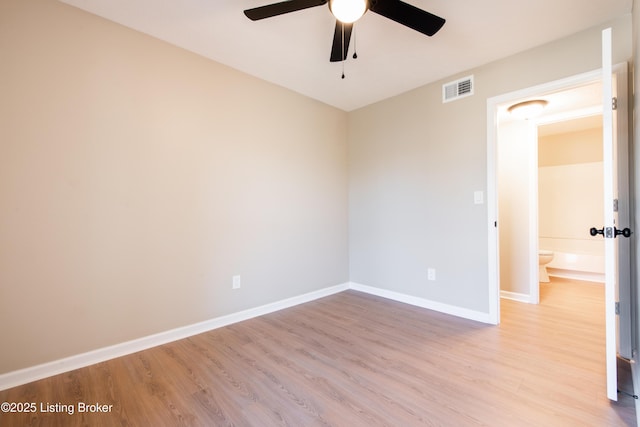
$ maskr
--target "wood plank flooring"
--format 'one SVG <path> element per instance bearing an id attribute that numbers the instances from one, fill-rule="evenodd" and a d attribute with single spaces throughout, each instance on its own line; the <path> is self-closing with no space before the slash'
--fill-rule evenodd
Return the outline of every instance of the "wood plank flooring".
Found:
<path id="1" fill-rule="evenodd" d="M 622 396 L 620 403 L 611 403 L 606 399 L 604 363 L 604 294 L 602 285 L 558 280 L 541 288 L 541 304 L 537 306 L 508 301 L 502 301 L 502 324 L 497 327 L 460 319 L 357 292 L 350 291 L 138 353 L 0 392 L 0 402 L 36 403 L 35 413 L 0 413 L 1 426 L 328 426 L 636 426 L 632 398 Z M 78 412 L 78 402 L 113 406 L 105 413 Z M 53 410 L 42 412 L 40 405 Z"/>

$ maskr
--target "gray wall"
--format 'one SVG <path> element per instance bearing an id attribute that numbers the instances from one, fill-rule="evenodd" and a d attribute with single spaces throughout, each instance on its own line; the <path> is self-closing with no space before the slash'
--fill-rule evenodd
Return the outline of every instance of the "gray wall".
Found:
<path id="1" fill-rule="evenodd" d="M 361 109 L 351 113 L 349 119 L 349 217 L 351 281 L 482 312 L 489 311 L 487 244 L 487 228 L 488 222 L 486 205 L 475 205 L 473 195 L 476 190 L 486 191 L 487 173 L 487 98 L 601 68 L 601 29 L 612 25 L 614 29 L 614 63 L 629 61 L 631 57 L 631 17 L 625 16 L 610 23 L 460 74 Z M 441 84 L 469 74 L 475 75 L 475 95 L 445 104 L 441 103 Z M 436 268 L 437 281 L 427 281 L 427 267 Z"/>

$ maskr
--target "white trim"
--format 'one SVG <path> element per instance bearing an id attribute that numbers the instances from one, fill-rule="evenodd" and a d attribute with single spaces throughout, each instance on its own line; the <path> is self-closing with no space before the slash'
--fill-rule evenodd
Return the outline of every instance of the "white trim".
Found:
<path id="1" fill-rule="evenodd" d="M 539 303 L 533 300 L 532 300 L 531 296 L 526 294 L 508 291 L 502 290 L 501 289 L 500 294 L 501 298 L 526 303 L 532 304 L 536 304 Z"/>
<path id="2" fill-rule="evenodd" d="M 531 303 L 536 304 L 540 304 L 539 289 L 539 219 L 538 168 L 538 127 L 535 122 L 529 121 L 529 132 L 527 132 L 528 141 L 529 173 L 528 180 L 529 228 L 528 232 L 529 242 L 529 298 Z"/>
<path id="3" fill-rule="evenodd" d="M 489 298 L 488 302 L 490 323 L 498 325 L 500 322 L 500 306 L 499 301 L 500 289 L 499 237 L 498 197 L 497 180 L 497 168 L 498 164 L 497 153 L 497 133 L 498 127 L 497 104 L 493 105 L 490 98 L 487 102 L 487 142 L 487 186 L 488 250 L 488 294 Z"/>
<path id="4" fill-rule="evenodd" d="M 604 284 L 605 278 L 604 273 L 586 272 L 577 271 L 547 267 L 547 272 L 550 277 L 554 277 L 574 280 Z"/>
<path id="5" fill-rule="evenodd" d="M 351 282 L 349 287 L 354 290 L 378 296 L 392 300 L 432 310 L 459 317 L 484 323 L 492 323 L 488 313 L 471 310 L 434 301 L 380 288 L 369 286 Z"/>
<path id="6" fill-rule="evenodd" d="M 182 327 L 99 349 L 0 375 L 0 391 L 34 381 L 133 353 L 178 340 L 209 331 L 235 323 L 298 305 L 344 291 L 349 289 L 349 282 L 265 305 Z"/>

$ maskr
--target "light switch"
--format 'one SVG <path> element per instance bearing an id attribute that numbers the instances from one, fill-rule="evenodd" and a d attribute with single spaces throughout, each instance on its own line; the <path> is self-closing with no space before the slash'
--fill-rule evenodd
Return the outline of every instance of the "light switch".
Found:
<path id="1" fill-rule="evenodd" d="M 484 196 L 483 191 L 475 191 L 474 194 L 474 203 L 477 204 L 483 204 L 484 202 Z"/>

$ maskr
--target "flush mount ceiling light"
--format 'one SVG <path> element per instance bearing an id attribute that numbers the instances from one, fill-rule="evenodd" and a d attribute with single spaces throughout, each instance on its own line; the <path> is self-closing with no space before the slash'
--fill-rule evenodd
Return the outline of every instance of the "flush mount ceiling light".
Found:
<path id="1" fill-rule="evenodd" d="M 548 101 L 544 100 L 536 99 L 538 100 L 531 100 L 517 103 L 512 105 L 508 108 L 508 112 L 513 116 L 520 119 L 530 119 L 537 116 L 541 113 L 548 103 Z"/>
<path id="2" fill-rule="evenodd" d="M 329 0 L 329 8 L 336 19 L 345 24 L 353 23 L 362 17 L 368 8 L 368 0 Z"/>

